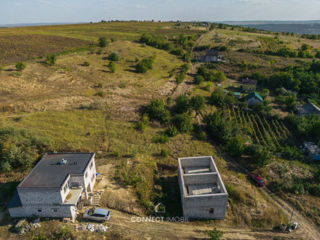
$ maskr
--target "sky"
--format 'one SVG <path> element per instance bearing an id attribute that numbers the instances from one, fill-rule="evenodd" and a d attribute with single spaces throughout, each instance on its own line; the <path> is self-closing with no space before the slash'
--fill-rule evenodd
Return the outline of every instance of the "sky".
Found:
<path id="1" fill-rule="evenodd" d="M 85 22 L 105 20 L 170 20 L 193 21 L 234 21 L 257 20 L 320 20 L 320 0 L 0 0 L 0 25 L 6 24 L 29 23 L 48 23 Z"/>

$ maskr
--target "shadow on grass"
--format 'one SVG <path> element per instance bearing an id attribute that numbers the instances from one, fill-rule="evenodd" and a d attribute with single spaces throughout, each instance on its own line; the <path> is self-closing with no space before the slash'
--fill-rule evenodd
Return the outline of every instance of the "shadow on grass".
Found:
<path id="1" fill-rule="evenodd" d="M 157 194 L 156 198 L 154 200 L 155 203 L 161 203 L 164 205 L 166 210 L 164 214 L 167 217 L 179 217 L 183 215 L 182 212 L 180 197 L 180 191 L 178 181 L 178 177 L 176 176 L 164 176 L 156 180 L 155 184 L 160 185 L 162 190 L 161 189 L 161 193 Z"/>

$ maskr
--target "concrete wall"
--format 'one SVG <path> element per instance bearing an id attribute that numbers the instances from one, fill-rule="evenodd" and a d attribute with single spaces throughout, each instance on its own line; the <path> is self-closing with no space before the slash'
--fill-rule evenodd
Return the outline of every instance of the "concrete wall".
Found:
<path id="1" fill-rule="evenodd" d="M 62 218 L 74 218 L 76 215 L 76 209 L 74 206 L 66 205 L 26 205 L 28 206 L 23 206 L 14 208 L 10 208 L 9 211 L 11 217 L 29 217 L 36 216 L 41 217 Z"/>
<path id="2" fill-rule="evenodd" d="M 17 188 L 17 189 L 22 205 L 39 204 L 44 204 L 42 203 L 51 204 L 62 204 L 63 202 L 61 197 L 61 193 L 59 188 L 54 188 L 50 189 L 48 188 L 44 189 L 40 188 Z"/>
<path id="3" fill-rule="evenodd" d="M 182 199 L 183 207 L 183 211 L 184 217 L 194 219 L 198 218 L 203 219 L 224 219 L 225 217 L 226 209 L 228 198 L 229 197 L 225 194 L 220 194 L 222 195 L 217 194 L 216 196 L 212 196 L 212 195 L 197 197 L 199 196 L 191 196 L 185 197 Z M 213 213 L 210 213 L 210 210 L 213 210 Z"/>
<path id="4" fill-rule="evenodd" d="M 86 193 L 87 195 L 87 193 L 92 191 L 96 180 L 96 169 L 94 156 L 93 158 L 88 165 L 84 173 L 84 189 Z"/>
<path id="5" fill-rule="evenodd" d="M 192 174 L 185 174 L 184 177 L 184 181 L 185 185 L 196 184 L 204 184 L 217 183 L 218 179 L 218 178 L 217 174 L 211 173 L 207 173 L 209 174 L 196 174 L 198 175 Z"/>

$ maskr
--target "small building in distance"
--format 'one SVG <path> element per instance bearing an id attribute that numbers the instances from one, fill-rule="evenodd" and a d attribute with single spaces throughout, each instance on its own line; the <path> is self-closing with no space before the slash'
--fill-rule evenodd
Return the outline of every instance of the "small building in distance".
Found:
<path id="1" fill-rule="evenodd" d="M 252 79 L 248 78 L 244 78 L 243 80 L 242 78 L 241 84 L 242 82 L 241 88 L 246 92 L 250 92 L 255 91 L 258 83 L 257 80 Z"/>
<path id="2" fill-rule="evenodd" d="M 79 202 L 82 200 L 90 202 L 89 192 L 92 192 L 96 179 L 95 153 L 46 153 L 26 177 L 20 183 L 11 201 L 8 206 L 9 213 L 11 217 L 30 217 L 35 216 L 39 217 L 60 218 L 70 218 L 74 220 L 76 217 L 76 212 Z"/>
<path id="3" fill-rule="evenodd" d="M 312 114 L 319 115 L 320 113 L 320 108 L 318 107 L 313 103 L 309 102 L 310 103 L 307 103 L 303 105 L 298 105 L 297 107 L 297 111 L 300 116 L 306 116 L 310 114 Z"/>
<path id="4" fill-rule="evenodd" d="M 253 92 L 244 97 L 247 102 L 249 107 L 252 107 L 256 105 L 257 103 L 262 102 L 263 102 L 263 98 L 256 92 Z"/>
<path id="5" fill-rule="evenodd" d="M 320 159 L 320 150 L 319 148 L 315 143 L 311 142 L 304 142 L 303 145 L 305 151 L 312 160 L 314 160 L 319 161 Z"/>
<path id="6" fill-rule="evenodd" d="M 205 156 L 199 157 L 178 158 L 178 176 L 183 214 L 186 219 L 224 219 L 225 217 L 226 209 L 228 201 L 228 194 L 214 161 L 211 156 Z"/>

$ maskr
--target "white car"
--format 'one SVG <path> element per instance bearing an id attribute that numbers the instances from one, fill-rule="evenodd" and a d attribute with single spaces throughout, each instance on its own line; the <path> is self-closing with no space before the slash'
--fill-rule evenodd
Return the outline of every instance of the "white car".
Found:
<path id="1" fill-rule="evenodd" d="M 100 222 L 106 221 L 110 219 L 110 211 L 106 209 L 100 208 L 91 208 L 85 212 L 83 216 L 86 219 L 96 221 L 102 221 Z"/>

